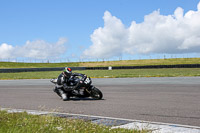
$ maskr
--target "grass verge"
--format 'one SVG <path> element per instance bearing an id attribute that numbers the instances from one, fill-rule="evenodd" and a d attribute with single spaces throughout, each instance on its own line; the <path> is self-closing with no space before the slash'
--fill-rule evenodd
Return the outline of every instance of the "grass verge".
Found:
<path id="1" fill-rule="evenodd" d="M 8 62 L 0 62 L 0 68 L 36 68 L 53 67 L 90 67 L 100 67 L 117 66 L 138 66 L 155 65 L 169 65 L 186 64 L 200 64 L 200 58 L 176 58 L 172 59 L 157 59 L 139 60 L 128 60 L 114 61 L 110 61 L 92 62 L 83 62 L 65 63 L 26 63 Z"/>
<path id="2" fill-rule="evenodd" d="M 3 133 L 134 133 L 147 133 L 147 130 L 141 130 L 143 131 L 137 130 L 133 130 L 123 129 L 117 128 L 119 129 L 113 129 L 110 127 L 95 124 L 81 120 L 69 119 L 56 117 L 48 115 L 47 116 L 33 115 L 27 114 L 26 112 L 20 113 L 9 113 L 6 111 L 0 111 L 0 132 Z"/>
<path id="3" fill-rule="evenodd" d="M 0 68 L 4 69 L 5 68 L 45 68 L 60 67 L 66 67 L 64 66 L 73 67 L 78 67 L 79 65 L 79 63 L 27 63 L 11 62 L 0 62 Z"/>
<path id="4" fill-rule="evenodd" d="M 200 64 L 200 58 L 175 58 L 171 59 L 155 59 L 133 60 L 129 60 L 113 61 L 96 62 L 81 62 L 80 61 L 79 66 L 92 67 L 99 67 L 116 66 L 139 66 L 156 65 L 169 65 L 186 64 Z"/>
<path id="5" fill-rule="evenodd" d="M 73 72 L 83 73 L 93 78 L 119 78 L 138 77 L 183 77 L 200 76 L 200 68 L 170 68 L 166 69 L 138 69 L 114 70 L 89 70 L 79 71 L 75 71 Z M 57 76 L 62 72 L 60 71 L 49 71 L 45 72 L 29 72 L 11 73 L 0 73 L 0 79 L 4 80 L 7 79 L 46 79 L 57 78 Z"/>

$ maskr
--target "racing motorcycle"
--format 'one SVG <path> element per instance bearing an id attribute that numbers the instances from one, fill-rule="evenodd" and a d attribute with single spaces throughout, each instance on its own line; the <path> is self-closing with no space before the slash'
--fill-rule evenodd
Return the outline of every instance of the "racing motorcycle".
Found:
<path id="1" fill-rule="evenodd" d="M 76 97 L 83 98 L 90 97 L 96 100 L 98 100 L 102 99 L 103 95 L 101 91 L 99 89 L 92 85 L 92 81 L 90 77 L 87 77 L 86 74 L 84 78 L 82 78 L 78 76 L 74 76 L 69 79 L 69 85 L 71 86 L 75 86 L 75 89 L 71 90 L 72 91 L 68 91 L 66 92 L 63 88 L 63 91 L 67 93 L 69 99 L 71 97 Z M 54 79 L 49 80 L 56 85 L 57 83 L 57 79 L 54 78 Z"/>

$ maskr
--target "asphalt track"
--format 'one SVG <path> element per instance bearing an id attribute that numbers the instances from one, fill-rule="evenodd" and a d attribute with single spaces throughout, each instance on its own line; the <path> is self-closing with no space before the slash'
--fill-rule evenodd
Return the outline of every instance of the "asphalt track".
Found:
<path id="1" fill-rule="evenodd" d="M 92 100 L 88 98 L 82 99 L 74 98 L 69 101 L 62 101 L 51 89 L 55 86 L 48 81 L 50 80 L 0 80 L 0 107 L 4 108 L 23 109 L 35 110 L 56 111 L 67 113 L 91 115 L 100 116 L 139 120 L 159 122 L 180 124 L 187 125 L 196 126 L 200 126 L 200 77 L 181 77 L 179 78 L 125 78 L 109 79 L 93 79 L 93 84 L 97 87 L 103 92 L 104 96 L 104 100 Z"/>

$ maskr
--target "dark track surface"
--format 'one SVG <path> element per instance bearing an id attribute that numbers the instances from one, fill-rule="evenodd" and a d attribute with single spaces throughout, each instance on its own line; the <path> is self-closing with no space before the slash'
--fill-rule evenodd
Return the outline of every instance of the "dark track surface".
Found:
<path id="1" fill-rule="evenodd" d="M 52 111 L 56 109 L 56 111 L 69 113 L 80 114 L 103 116 L 120 118 L 133 119 L 158 122 L 172 123 L 196 126 L 200 126 L 200 77 L 183 77 L 181 78 L 135 78 L 101 79 L 93 79 L 93 84 L 97 87 L 103 92 L 104 96 L 104 100 L 100 100 L 82 99 L 74 98 L 69 101 L 62 101 L 51 89 L 55 86 L 48 81 L 50 80 L 0 80 L 0 107 L 5 108 L 10 108 L 36 110 L 45 110 Z"/>

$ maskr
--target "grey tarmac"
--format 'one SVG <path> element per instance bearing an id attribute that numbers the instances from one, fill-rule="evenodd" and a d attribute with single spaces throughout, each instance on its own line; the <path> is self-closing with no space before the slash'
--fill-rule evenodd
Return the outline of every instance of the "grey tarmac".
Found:
<path id="1" fill-rule="evenodd" d="M 90 115 L 120 118 L 137 120 L 179 124 L 195 126 L 200 126 L 200 77 L 170 77 L 168 78 L 118 78 L 114 79 L 110 78 L 100 79 L 93 79 L 93 84 L 97 87 L 102 91 L 104 95 L 103 100 L 94 100 L 87 98 L 73 98 L 69 101 L 62 101 L 52 90 L 55 85 L 51 84 L 49 79 L 27 80 L 0 80 L 0 107 L 5 108 L 52 111 L 67 113 Z"/>

